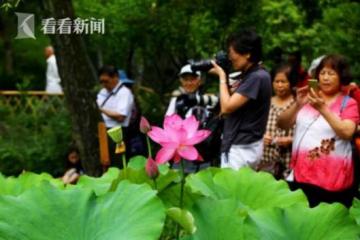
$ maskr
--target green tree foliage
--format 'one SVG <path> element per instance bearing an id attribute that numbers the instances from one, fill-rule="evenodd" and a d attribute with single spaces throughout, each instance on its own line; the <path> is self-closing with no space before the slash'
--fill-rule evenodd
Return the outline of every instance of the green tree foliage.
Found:
<path id="1" fill-rule="evenodd" d="M 358 61 L 360 58 L 360 52 L 356 50 L 360 42 L 360 4 L 356 2 L 348 2 L 346 1 L 327 8 L 323 11 L 323 21 L 317 23 L 313 26 L 322 42 L 314 49 L 317 54 L 325 54 L 329 52 L 337 53 L 345 55 L 349 60 L 356 80 L 360 80 L 360 62 Z"/>
<path id="2" fill-rule="evenodd" d="M 0 120 L 0 172 L 6 175 L 17 175 L 24 171 L 43 172 L 47 172 L 55 176 L 61 176 L 65 169 L 66 154 L 71 141 L 71 134 L 70 119 L 67 111 L 63 108 L 58 108 L 57 112 L 51 111 L 49 104 L 38 101 L 35 107 L 36 112 L 33 114 L 27 113 L 25 110 L 12 113 L 7 106 L 0 105 L 0 116 L 2 116 Z"/>
<path id="3" fill-rule="evenodd" d="M 352 0 L 321 0 L 317 1 L 301 0 L 255 0 L 251 1 L 237 0 L 220 1 L 212 0 L 168 0 L 116 0 L 105 1 L 75 0 L 74 4 L 77 16 L 84 18 L 105 18 L 106 33 L 102 35 L 88 35 L 84 36 L 93 64 L 97 67 L 105 63 L 113 64 L 126 70 L 130 77 L 136 80 L 135 94 L 137 95 L 144 114 L 153 121 L 160 122 L 167 106 L 171 91 L 179 85 L 177 74 L 181 66 L 189 59 L 210 58 L 217 51 L 224 48 L 224 42 L 229 33 L 248 27 L 255 28 L 263 38 L 265 56 L 264 62 L 267 67 L 273 67 L 273 49 L 278 47 L 287 52 L 299 50 L 303 53 L 303 67 L 308 67 L 312 59 L 324 54 L 337 53 L 346 56 L 351 64 L 355 79 L 360 80 L 360 54 L 357 48 L 360 42 L 360 2 Z M 41 51 L 48 42 L 46 36 L 39 31 L 40 18 L 36 18 L 38 40 L 15 40 L 16 24 L 13 9 L 9 8 L 6 14 L 0 15 L 0 54 L 6 56 L 10 45 L 12 57 L 16 62 L 13 75 L 5 74 L 5 62 L 11 58 L 0 58 L 0 87 L 28 89 L 44 89 L 44 80 L 45 62 Z M 33 12 L 42 17 L 39 1 L 32 3 L 21 1 L 15 11 Z M 206 88 L 217 90 L 216 82 L 209 79 L 205 84 Z M 16 3 L 9 0 L 2 3 Z"/>
<path id="4" fill-rule="evenodd" d="M 99 1 L 79 0 L 74 2 L 77 15 L 84 18 L 106 18 L 106 35 L 96 35 L 86 36 L 87 44 L 94 63 L 97 67 L 105 63 L 112 63 L 126 70 L 131 77 L 136 79 L 140 85 L 154 88 L 157 94 L 163 95 L 170 92 L 178 83 L 176 74 L 180 67 L 190 58 L 198 59 L 212 56 L 215 52 L 224 47 L 224 41 L 230 32 L 247 27 L 254 27 L 264 38 L 264 48 L 266 53 L 270 53 L 274 47 L 279 47 L 288 52 L 296 50 L 303 51 L 305 67 L 317 56 L 331 52 L 338 52 L 348 57 L 353 64 L 356 76 L 360 74 L 359 65 L 355 63 L 358 58 L 356 47 L 359 42 L 359 3 L 355 1 L 325 0 L 318 1 L 298 0 L 284 0 L 280 1 L 270 0 L 241 1 L 235 0 L 225 1 L 205 0 L 163 1 L 159 0 L 107 1 Z M 265 62 L 271 66 L 271 54 L 267 54 Z M 19 8 L 30 5 L 20 2 Z M 166 105 L 167 98 L 160 103 Z M 33 58 L 40 58 L 39 54 Z"/>

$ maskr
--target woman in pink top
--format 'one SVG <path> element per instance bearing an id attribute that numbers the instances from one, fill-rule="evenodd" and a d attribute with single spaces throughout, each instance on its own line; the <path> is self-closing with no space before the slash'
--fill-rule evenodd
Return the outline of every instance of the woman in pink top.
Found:
<path id="1" fill-rule="evenodd" d="M 293 139 L 293 146 L 290 166 L 294 171 L 295 183 L 304 191 L 308 198 L 310 206 L 315 206 L 320 202 L 340 202 L 349 207 L 353 197 L 354 167 L 352 156 L 351 140 L 356 128 L 359 118 L 358 107 L 356 101 L 342 94 L 341 89 L 342 86 L 349 84 L 350 80 L 349 68 L 343 57 L 336 55 L 327 55 L 320 63 L 316 70 L 316 76 L 318 80 L 318 86 L 315 88 L 310 88 L 306 86 L 297 90 L 296 104 L 279 116 L 278 121 L 279 127 L 286 129 L 296 123 L 296 126 Z"/>

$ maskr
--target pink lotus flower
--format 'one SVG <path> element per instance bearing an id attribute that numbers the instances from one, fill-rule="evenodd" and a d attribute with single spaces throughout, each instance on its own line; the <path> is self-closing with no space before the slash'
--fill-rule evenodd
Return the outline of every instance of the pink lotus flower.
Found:
<path id="1" fill-rule="evenodd" d="M 158 166 L 157 165 L 155 161 L 154 161 L 150 156 L 147 160 L 145 168 L 147 175 L 152 179 L 156 179 L 159 174 Z"/>
<path id="2" fill-rule="evenodd" d="M 202 158 L 199 154 L 194 145 L 200 143 L 212 133 L 208 130 L 198 130 L 199 123 L 194 116 L 192 116 L 183 120 L 179 115 L 173 113 L 173 115 L 165 117 L 164 122 L 164 129 L 157 127 L 153 126 L 150 132 L 148 132 L 148 136 L 154 141 L 160 144 L 162 147 L 157 154 L 155 159 L 158 164 L 164 163 L 172 159 L 176 162 L 179 162 L 181 158 L 192 161 L 198 160 L 202 160 Z"/>
<path id="3" fill-rule="evenodd" d="M 144 133 L 142 134 L 147 134 L 151 129 L 151 127 L 148 121 L 145 117 L 142 116 L 140 122 L 140 132 Z"/>

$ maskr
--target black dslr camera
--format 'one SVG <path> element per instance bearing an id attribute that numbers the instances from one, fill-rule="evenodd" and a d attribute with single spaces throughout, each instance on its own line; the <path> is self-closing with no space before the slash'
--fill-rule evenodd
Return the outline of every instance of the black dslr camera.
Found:
<path id="1" fill-rule="evenodd" d="M 190 60 L 189 62 L 191 66 L 192 71 L 197 72 L 195 71 L 200 71 L 205 72 L 209 71 L 213 66 L 211 62 L 212 59 L 208 59 L 204 60 L 196 61 Z M 223 68 L 226 73 L 230 73 L 229 72 L 231 68 L 231 62 L 228 58 L 228 57 L 227 53 L 223 51 L 219 51 L 215 56 L 215 62 L 222 68 Z"/>
<path id="2" fill-rule="evenodd" d="M 178 114 L 184 118 L 185 117 L 187 112 L 192 108 L 197 107 L 197 109 L 195 112 L 193 108 L 193 114 L 198 120 L 202 120 L 203 117 L 200 117 L 201 113 L 199 111 L 200 108 L 205 109 L 205 108 L 212 109 L 218 104 L 218 97 L 216 96 L 198 94 L 194 93 L 189 93 L 191 94 L 183 94 L 177 97 L 176 100 L 175 107 L 177 115 Z"/>

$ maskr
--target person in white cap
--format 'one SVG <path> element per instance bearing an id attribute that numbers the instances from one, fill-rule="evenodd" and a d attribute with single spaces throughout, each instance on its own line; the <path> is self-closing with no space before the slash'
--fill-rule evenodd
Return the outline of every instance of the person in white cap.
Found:
<path id="1" fill-rule="evenodd" d="M 218 98 L 214 95 L 203 95 L 200 90 L 202 82 L 201 77 L 200 71 L 192 71 L 190 64 L 186 64 L 188 65 L 183 66 L 178 74 L 181 86 L 177 90 L 173 91 L 171 99 L 167 110 L 165 115 L 171 115 L 176 113 L 184 118 L 193 115 L 200 121 L 204 120 L 208 115 L 207 109 L 211 109 L 215 107 L 218 102 Z M 201 112 L 200 108 L 205 109 Z"/>
<path id="2" fill-rule="evenodd" d="M 202 81 L 200 71 L 192 71 L 190 63 L 182 67 L 178 75 L 181 84 L 180 88 L 174 91 L 165 115 L 179 114 L 183 119 L 194 115 L 199 122 L 201 128 L 206 128 L 208 123 L 215 115 L 214 109 L 218 104 L 218 97 L 215 95 L 207 94 L 203 94 L 201 90 Z M 215 156 L 208 156 L 209 149 L 204 145 L 202 145 L 197 147 L 205 161 L 200 164 L 189 162 L 185 162 L 185 172 L 189 173 L 197 171 L 200 169 L 210 166 L 211 157 L 217 157 Z M 176 168 L 180 167 L 176 163 L 171 167 Z M 212 150 L 217 149 L 214 146 Z"/>

